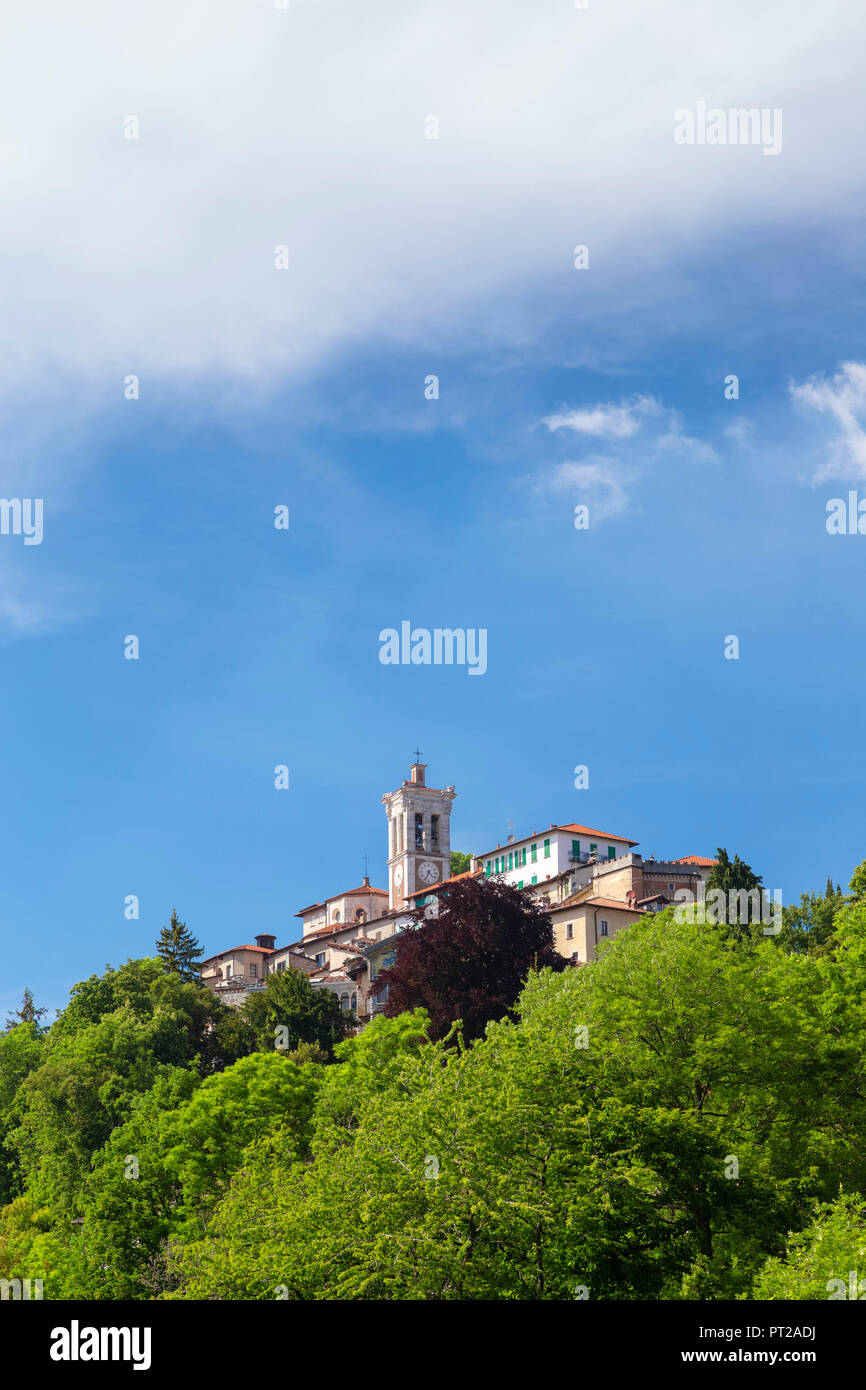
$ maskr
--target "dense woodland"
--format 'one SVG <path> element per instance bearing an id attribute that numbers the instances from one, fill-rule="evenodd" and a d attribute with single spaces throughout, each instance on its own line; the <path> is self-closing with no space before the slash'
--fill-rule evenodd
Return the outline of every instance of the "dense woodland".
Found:
<path id="1" fill-rule="evenodd" d="M 191 939 L 174 917 L 154 959 L 134 960 L 74 986 L 67 1008 L 47 1027 L 29 994 L 0 1037 L 0 1278 L 42 1278 L 45 1299 L 361 1299 L 675 1300 L 829 1298 L 833 1281 L 866 1274 L 866 866 L 858 868 L 847 893 L 830 885 L 786 911 L 782 933 L 677 920 L 672 909 L 640 921 L 605 947 L 598 962 L 569 969 L 552 960 L 550 923 L 513 889 L 475 881 L 445 902 L 437 922 L 420 924 L 396 964 L 389 1014 L 350 1038 L 336 1001 L 295 971 L 275 977 L 239 1011 L 231 1011 L 197 981 Z"/>

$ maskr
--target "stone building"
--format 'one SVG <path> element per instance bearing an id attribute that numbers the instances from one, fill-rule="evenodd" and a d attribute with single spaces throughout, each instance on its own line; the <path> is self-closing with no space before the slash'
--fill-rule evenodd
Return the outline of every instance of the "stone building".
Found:
<path id="1" fill-rule="evenodd" d="M 641 857 L 632 839 L 575 823 L 552 824 L 544 831 L 508 842 L 473 858 L 469 872 L 450 875 L 451 811 L 456 789 L 427 787 L 426 764 L 416 760 L 399 788 L 382 796 L 387 822 L 388 890 L 373 887 L 367 875 L 359 886 L 308 905 L 296 914 L 301 924 L 301 937 L 277 948 L 274 935 L 257 934 L 254 944 L 244 944 L 208 958 L 202 966 L 202 981 L 230 1003 L 240 1005 L 250 990 L 262 989 L 269 973 L 300 968 L 314 987 L 333 991 L 344 1010 L 364 1022 L 385 1006 L 385 995 L 370 996 L 370 984 L 393 961 L 400 933 L 415 924 L 418 909 L 435 916 L 450 885 L 470 877 L 495 878 L 522 890 L 550 914 L 557 950 L 574 965 L 595 960 L 599 945 L 647 914 L 687 897 L 694 898 L 716 861 L 695 855 L 669 860 Z"/>

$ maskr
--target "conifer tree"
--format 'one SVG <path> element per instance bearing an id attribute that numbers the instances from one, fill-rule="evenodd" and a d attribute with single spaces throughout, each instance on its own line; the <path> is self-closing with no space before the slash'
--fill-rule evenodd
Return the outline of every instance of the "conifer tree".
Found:
<path id="1" fill-rule="evenodd" d="M 157 942 L 157 953 L 161 960 L 166 973 L 177 973 L 184 982 L 198 980 L 200 963 L 203 953 L 201 945 L 188 929 L 185 923 L 180 922 L 175 908 L 172 913 L 169 927 L 163 927 Z"/>
<path id="2" fill-rule="evenodd" d="M 25 988 L 20 1009 L 7 1016 L 6 1025 L 7 1030 L 14 1027 L 21 1023 L 36 1023 L 38 1027 L 40 1019 L 48 1012 L 47 1008 L 36 1009 L 32 992 L 29 988 Z"/>

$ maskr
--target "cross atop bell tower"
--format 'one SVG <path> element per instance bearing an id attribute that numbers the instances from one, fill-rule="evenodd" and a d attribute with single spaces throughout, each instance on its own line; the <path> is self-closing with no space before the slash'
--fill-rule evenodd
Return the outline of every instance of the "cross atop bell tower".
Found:
<path id="1" fill-rule="evenodd" d="M 420 761 L 420 749 L 415 750 L 416 761 L 410 766 L 410 777 L 396 790 L 381 797 L 385 806 L 389 832 L 389 907 L 394 910 L 404 908 L 412 894 L 434 886 L 450 876 L 450 822 L 451 804 L 457 794 L 453 786 L 440 789 L 426 786 L 426 764 Z"/>

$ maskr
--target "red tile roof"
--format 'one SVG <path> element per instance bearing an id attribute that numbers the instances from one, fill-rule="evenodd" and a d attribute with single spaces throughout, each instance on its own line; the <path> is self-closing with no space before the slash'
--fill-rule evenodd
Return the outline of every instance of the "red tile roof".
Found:
<path id="1" fill-rule="evenodd" d="M 233 948 L 229 948 L 208 958 L 203 964 L 213 960 L 220 959 L 227 955 L 237 951 L 247 950 L 264 954 L 274 954 L 278 948 L 266 948 L 255 945 L 245 944 Z"/>
<path id="2" fill-rule="evenodd" d="M 348 896 L 359 895 L 388 896 L 387 890 L 363 885 L 335 895 L 323 902 L 317 902 L 301 910 L 294 915 L 301 917 L 316 908 L 323 908 L 332 903 Z"/>
<path id="3" fill-rule="evenodd" d="M 691 864 L 700 867 L 715 867 L 719 861 L 698 855 L 690 855 L 671 861 L 672 863 L 683 864 Z"/>
<path id="4" fill-rule="evenodd" d="M 474 871 L 468 870 L 431 885 L 427 888 L 421 889 L 406 895 L 408 899 L 428 894 L 447 885 L 466 879 L 470 877 L 476 878 L 483 876 L 483 871 L 481 869 Z"/>
<path id="5" fill-rule="evenodd" d="M 600 830 L 577 824 L 563 824 L 553 826 L 550 828 L 573 832 L 577 832 L 586 835 L 594 835 L 599 837 L 599 839 L 616 840 L 632 845 L 639 843 L 626 837 L 599 831 Z"/>

